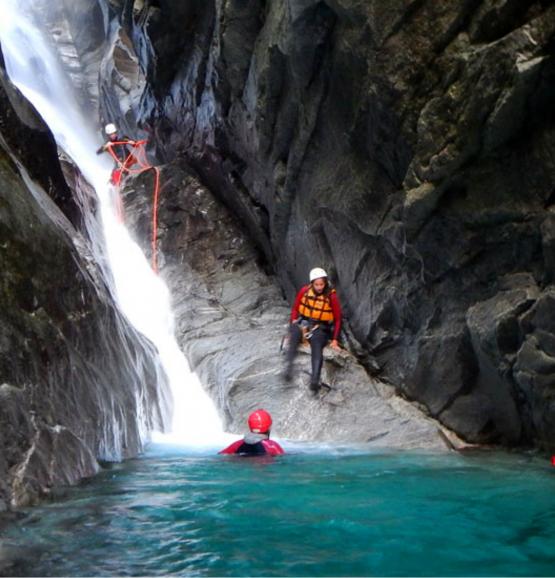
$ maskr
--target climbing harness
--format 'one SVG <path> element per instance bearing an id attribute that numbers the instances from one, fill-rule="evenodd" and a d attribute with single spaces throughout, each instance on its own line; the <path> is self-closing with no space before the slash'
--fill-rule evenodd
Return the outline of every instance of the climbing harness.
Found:
<path id="1" fill-rule="evenodd" d="M 320 326 L 320 323 L 313 325 L 311 328 L 303 322 L 302 317 L 293 322 L 293 324 L 299 325 L 301 333 L 301 339 L 300 344 L 304 345 L 308 344 L 314 333 Z M 289 343 L 290 335 L 288 330 L 282 337 L 280 341 L 279 349 L 279 353 L 285 353 L 289 347 Z"/>
<path id="2" fill-rule="evenodd" d="M 303 332 L 303 337 L 305 341 L 310 341 L 310 340 L 313 336 L 314 332 L 320 327 L 320 324 L 316 324 L 310 329 L 307 327 L 300 328 Z"/>
<path id="3" fill-rule="evenodd" d="M 147 159 L 145 150 L 146 140 L 141 140 L 137 141 L 110 141 L 105 146 L 117 165 L 112 174 L 112 182 L 119 189 L 123 178 L 130 174 L 137 175 L 152 169 L 154 173 L 152 224 L 151 251 L 152 251 L 152 267 L 155 273 L 158 273 L 157 254 L 158 218 L 158 211 L 160 180 L 160 172 L 159 168 L 150 164 Z M 114 149 L 114 147 L 123 145 L 133 147 L 133 152 L 129 152 L 123 161 L 119 158 Z M 123 218 L 123 208 L 120 195 L 118 193 L 118 214 Z M 133 167 L 138 164 L 137 168 Z"/>

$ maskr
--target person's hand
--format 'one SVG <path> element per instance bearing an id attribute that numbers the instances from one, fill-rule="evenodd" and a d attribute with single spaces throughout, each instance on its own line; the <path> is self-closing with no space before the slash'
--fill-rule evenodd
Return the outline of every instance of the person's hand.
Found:
<path id="1" fill-rule="evenodd" d="M 333 339 L 330 344 L 331 347 L 335 350 L 339 351 L 340 349 L 340 347 L 337 340 L 335 339 Z"/>

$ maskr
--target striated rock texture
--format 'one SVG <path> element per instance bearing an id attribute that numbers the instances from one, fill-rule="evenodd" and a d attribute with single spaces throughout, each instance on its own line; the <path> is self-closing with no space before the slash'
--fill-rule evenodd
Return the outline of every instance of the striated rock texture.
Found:
<path id="1" fill-rule="evenodd" d="M 80 224 L 80 214 L 79 209 L 65 180 L 59 163 L 57 149 L 54 139 L 46 126 L 33 107 L 13 85 L 9 80 L 3 67 L 2 56 L 0 51 L 0 133 L 4 144 L 4 148 L 10 151 L 27 170 L 31 179 L 35 181 L 45 190 L 58 206 L 77 228 Z"/>
<path id="2" fill-rule="evenodd" d="M 289 300 L 314 264 L 331 270 L 361 359 L 403 395 L 422 404 L 430 414 L 474 442 L 555 446 L 554 306 L 555 170 L 555 127 L 552 104 L 555 93 L 555 6 L 544 0 L 411 0 L 384 2 L 380 0 L 216 0 L 141 2 L 122 0 L 108 3 L 116 11 L 138 58 L 144 91 L 132 110 L 138 122 L 151 133 L 160 159 L 187 158 L 202 179 L 240 220 L 280 280 Z M 117 111 L 117 95 L 104 93 L 103 110 Z"/>
<path id="3" fill-rule="evenodd" d="M 176 331 L 181 347 L 217 406 L 228 431 L 244 432 L 247 414 L 260 407 L 268 408 L 274 419 L 273 431 L 275 435 L 296 440 L 314 440 L 340 442 L 365 442 L 384 447 L 446 449 L 447 437 L 457 444 L 457 439 L 439 428 L 437 423 L 396 395 L 392 387 L 370 378 L 362 365 L 349 353 L 327 353 L 322 377 L 330 388 L 313 395 L 307 387 L 310 373 L 310 351 L 304 348 L 299 357 L 295 379 L 289 384 L 283 380 L 284 359 L 280 352 L 280 343 L 287 330 L 289 308 L 272 277 L 266 274 L 260 264 L 260 257 L 240 225 L 188 167 L 174 163 L 161 167 L 162 192 L 158 215 L 159 227 L 158 245 L 161 273 L 171 290 L 177 323 Z M 125 219 L 147 254 L 150 250 L 153 176 L 145 172 L 141 177 L 128 181 L 124 193 Z"/>
<path id="4" fill-rule="evenodd" d="M 2 273 L 0 288 L 0 512 L 10 507 L 34 503 L 54 486 L 71 484 L 98 471 L 98 460 L 113 460 L 135 455 L 141 449 L 149 428 L 163 429 L 168 402 L 152 345 L 134 331 L 116 308 L 107 287 L 89 253 L 86 242 L 43 189 L 27 175 L 24 183 L 17 162 L 31 166 L 41 183 L 48 183 L 53 197 L 74 216 L 76 205 L 66 199 L 66 188 L 56 189 L 63 181 L 54 145 L 35 115 L 20 115 L 25 120 L 33 118 L 34 124 L 22 124 L 14 109 L 10 109 L 6 95 L 0 88 L 0 100 L 4 107 L 0 116 L 0 266 Z"/>

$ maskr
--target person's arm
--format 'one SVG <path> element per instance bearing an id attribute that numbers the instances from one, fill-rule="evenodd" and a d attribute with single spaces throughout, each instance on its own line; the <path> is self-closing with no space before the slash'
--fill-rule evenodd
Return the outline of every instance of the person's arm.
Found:
<path id="1" fill-rule="evenodd" d="M 342 316 L 340 304 L 336 293 L 334 292 L 330 295 L 330 300 L 334 318 L 334 331 L 332 341 L 331 343 L 332 347 L 339 347 L 337 342 L 340 332 L 341 328 Z"/>
<path id="2" fill-rule="evenodd" d="M 126 144 L 124 145 L 128 145 L 134 148 L 136 144 L 136 141 L 132 139 L 125 135 L 119 139 L 117 139 L 121 142 Z"/>
<path id="3" fill-rule="evenodd" d="M 299 312 L 298 312 L 301 301 L 303 296 L 306 292 L 308 290 L 308 286 L 304 286 L 298 292 L 294 303 L 291 312 L 290 318 L 290 322 L 293 323 L 299 316 Z"/>

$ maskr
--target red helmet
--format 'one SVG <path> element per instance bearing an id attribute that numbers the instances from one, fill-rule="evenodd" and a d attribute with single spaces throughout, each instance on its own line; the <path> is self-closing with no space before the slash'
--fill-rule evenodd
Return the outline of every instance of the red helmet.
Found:
<path id="1" fill-rule="evenodd" d="M 269 413 L 263 409 L 259 409 L 250 414 L 248 419 L 249 429 L 254 433 L 266 433 L 270 430 L 272 423 L 272 419 Z"/>

